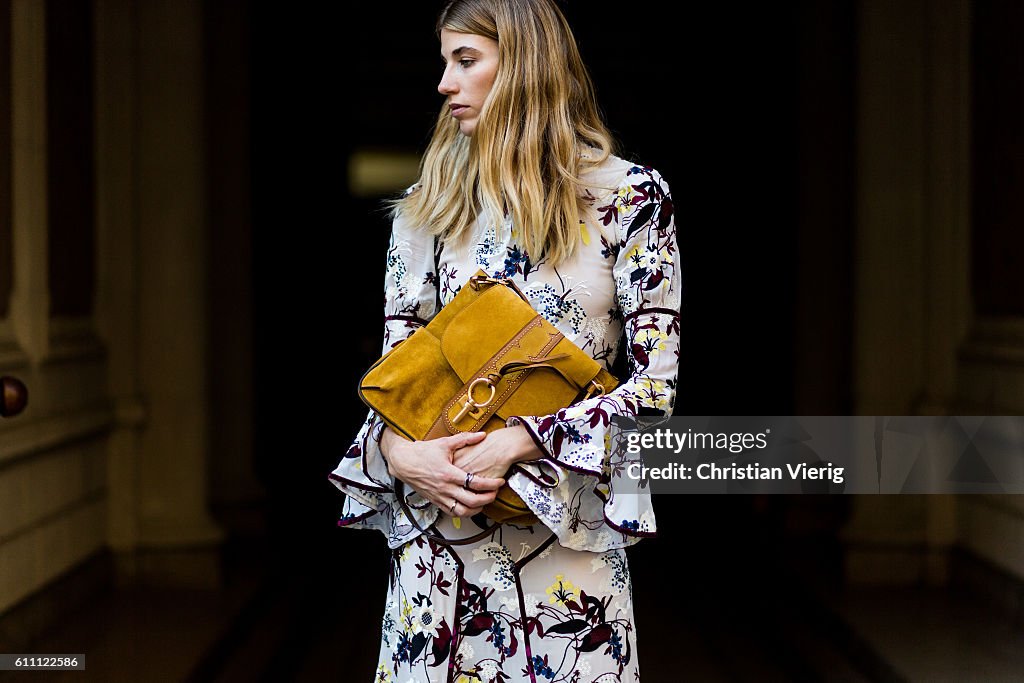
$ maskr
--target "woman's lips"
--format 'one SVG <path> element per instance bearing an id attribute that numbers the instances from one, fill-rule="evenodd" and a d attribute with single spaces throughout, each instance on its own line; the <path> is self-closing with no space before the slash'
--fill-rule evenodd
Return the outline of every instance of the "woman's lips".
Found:
<path id="1" fill-rule="evenodd" d="M 467 106 L 453 106 L 451 109 L 451 115 L 454 117 L 458 116 L 462 112 L 467 109 Z"/>

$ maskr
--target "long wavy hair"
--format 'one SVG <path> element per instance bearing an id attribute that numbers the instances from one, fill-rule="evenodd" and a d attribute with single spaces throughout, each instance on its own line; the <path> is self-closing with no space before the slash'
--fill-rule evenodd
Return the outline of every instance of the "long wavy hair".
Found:
<path id="1" fill-rule="evenodd" d="M 445 101 L 435 125 L 430 143 L 420 163 L 420 179 L 413 192 L 388 202 L 392 217 L 403 214 L 414 226 L 456 241 L 467 236 L 481 211 L 496 219 L 509 215 L 522 245 L 538 262 L 542 256 L 554 267 L 573 256 L 581 240 L 580 216 L 584 208 L 582 173 L 616 153 L 616 143 L 603 122 L 596 101 L 593 84 L 580 55 L 569 24 L 553 0 L 452 0 L 443 8 L 435 28 L 439 38 L 442 29 L 488 37 L 498 42 L 499 61 L 494 84 L 484 102 L 473 136 L 463 136 Z"/>

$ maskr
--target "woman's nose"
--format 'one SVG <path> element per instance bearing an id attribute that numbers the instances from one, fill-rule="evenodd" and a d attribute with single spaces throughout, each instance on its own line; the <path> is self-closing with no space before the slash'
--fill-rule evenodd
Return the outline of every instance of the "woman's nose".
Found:
<path id="1" fill-rule="evenodd" d="M 457 91 L 454 81 L 450 76 L 448 70 L 446 69 L 438 85 L 438 92 L 443 95 L 450 95 Z"/>

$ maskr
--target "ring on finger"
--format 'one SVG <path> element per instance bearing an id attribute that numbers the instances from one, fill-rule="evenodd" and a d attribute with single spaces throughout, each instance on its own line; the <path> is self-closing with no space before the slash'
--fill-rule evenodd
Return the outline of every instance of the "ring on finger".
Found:
<path id="1" fill-rule="evenodd" d="M 455 514 L 455 508 L 458 503 L 457 499 L 456 501 L 454 501 L 450 508 L 450 512 L 453 517 Z"/>
<path id="2" fill-rule="evenodd" d="M 475 473 L 470 472 L 466 474 L 466 479 L 464 485 L 464 489 L 470 489 L 472 480 L 475 476 Z"/>

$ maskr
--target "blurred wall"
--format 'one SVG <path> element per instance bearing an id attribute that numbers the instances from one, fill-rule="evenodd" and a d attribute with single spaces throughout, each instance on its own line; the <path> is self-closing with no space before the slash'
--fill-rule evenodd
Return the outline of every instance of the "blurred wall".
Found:
<path id="1" fill-rule="evenodd" d="M 1022 56 L 1011 37 L 1024 29 L 1024 15 L 1018 3 L 957 0 L 907 0 L 898 3 L 864 0 L 857 4 L 857 51 L 855 204 L 853 377 L 855 415 L 945 414 L 1016 415 L 1024 413 L 1024 338 L 1020 304 L 1024 277 L 1019 265 L 1024 169 Z M 851 521 L 844 530 L 848 576 L 852 581 L 892 583 L 973 583 L 977 589 L 998 574 L 1024 579 L 1024 508 L 1015 495 L 856 497 Z"/>
<path id="2" fill-rule="evenodd" d="M 946 414 L 958 412 L 957 356 L 970 320 L 968 275 L 970 102 L 969 84 L 970 4 L 959 0 L 909 0 L 898 3 L 864 0 L 857 5 L 858 42 L 856 56 L 854 216 L 855 238 L 850 256 L 854 270 L 852 375 L 854 386 L 854 414 L 879 415 Z M 944 583 L 948 580 L 950 548 L 956 541 L 956 499 L 943 496 L 856 497 L 852 518 L 844 533 L 848 548 L 847 565 L 851 579 L 863 582 Z"/>
<path id="3" fill-rule="evenodd" d="M 961 247 L 970 257 L 970 320 L 966 340 L 957 353 L 957 402 L 959 409 L 975 414 L 1024 414 L 1024 273 L 1021 257 L 1024 252 L 1024 120 L 1024 51 L 1018 49 L 1019 36 L 1024 32 L 1024 4 L 1007 0 L 970 3 L 969 86 L 970 145 L 968 166 L 970 170 L 970 201 L 966 203 L 970 224 L 970 242 Z M 971 554 L 1020 579 L 1024 572 L 1024 503 L 1019 496 L 964 496 L 959 498 L 958 532 L 962 544 Z M 965 211 L 964 202 L 957 209 Z"/>
<path id="4" fill-rule="evenodd" d="M 94 241 L 96 236 L 91 137 L 74 134 L 92 128 L 91 7 L 62 5 L 49 14 L 44 3 L 15 1 L 3 5 L 4 52 L 0 61 L 9 76 L 3 102 L 7 154 L 0 162 L 7 167 L 4 212 L 9 212 L 0 240 L 7 242 L 8 263 L 5 317 L 0 333 L 0 371 L 18 376 L 29 386 L 30 403 L 24 415 L 0 425 L 0 609 L 5 610 L 107 544 L 107 437 L 115 419 L 108 401 L 105 350 L 96 326 Z M 45 41 L 48 31 L 62 34 L 58 44 Z M 56 85 L 71 80 L 75 86 L 55 94 Z M 49 144 L 51 137 L 67 144 Z M 84 107 L 84 121 L 76 117 Z"/>
<path id="5" fill-rule="evenodd" d="M 245 3 L 205 3 L 198 0 L 5 0 L 0 6 L 0 360 L 0 373 L 14 375 L 28 384 L 31 402 L 23 415 L 0 422 L 0 614 L 47 596 L 38 589 L 82 566 L 94 567 L 80 596 L 115 581 L 216 585 L 219 575 L 215 550 L 229 530 L 252 534 L 262 528 L 262 518 L 250 514 L 265 494 L 252 469 L 252 318 L 247 116 Z M 43 629 L 42 613 L 55 617 L 74 605 L 52 605 L 24 622 Z"/>

